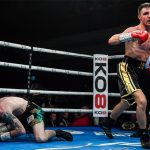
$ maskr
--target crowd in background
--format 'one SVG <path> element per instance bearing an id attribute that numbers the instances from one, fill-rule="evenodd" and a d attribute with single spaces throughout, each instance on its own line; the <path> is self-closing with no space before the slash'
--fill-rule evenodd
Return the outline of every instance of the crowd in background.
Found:
<path id="1" fill-rule="evenodd" d="M 45 122 L 46 126 L 54 127 L 61 126 L 92 126 L 93 124 L 93 119 L 92 114 L 88 113 L 82 113 L 84 112 L 76 113 L 77 112 L 73 113 L 65 112 L 61 113 L 55 112 L 46 112 L 45 115 Z M 87 105 L 79 104 L 80 100 L 76 100 L 76 104 L 72 105 L 71 98 L 72 97 L 60 96 L 50 96 L 49 99 L 41 104 L 42 108 L 69 108 L 87 109 L 91 109 L 91 107 L 88 103 L 84 102 Z M 73 106 L 71 107 L 69 106 L 71 105 Z"/>

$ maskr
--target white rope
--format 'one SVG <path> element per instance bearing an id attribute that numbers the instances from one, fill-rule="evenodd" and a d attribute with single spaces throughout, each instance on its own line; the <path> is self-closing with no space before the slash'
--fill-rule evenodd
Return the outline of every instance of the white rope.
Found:
<path id="1" fill-rule="evenodd" d="M 93 76 L 93 73 L 87 72 L 76 71 L 68 70 L 61 69 L 51 68 L 36 66 L 31 66 L 31 70 L 41 71 L 50 72 L 60 73 L 67 74 L 77 75 L 88 76 Z M 29 67 L 28 65 L 20 64 L 12 63 L 4 62 L 0 62 L 0 66 L 7 67 L 17 68 L 22 69 L 27 69 L 28 71 Z M 111 76 L 115 76 L 118 74 L 116 73 L 110 73 L 107 75 Z"/>
<path id="2" fill-rule="evenodd" d="M 112 97 L 120 97 L 120 93 L 109 93 L 108 95 Z"/>
<path id="3" fill-rule="evenodd" d="M 31 47 L 29 46 L 19 44 L 13 43 L 8 42 L 0 41 L 0 46 L 2 46 L 6 47 L 4 46 L 9 47 L 21 49 L 27 50 L 31 50 Z"/>
<path id="4" fill-rule="evenodd" d="M 107 75 L 112 76 L 117 76 L 117 73 L 110 73 Z"/>
<path id="5" fill-rule="evenodd" d="M 56 108 L 42 108 L 44 112 L 84 112 L 91 113 L 94 111 L 91 109 L 70 109 Z"/>
<path id="6" fill-rule="evenodd" d="M 80 54 L 71 52 L 63 51 L 56 50 L 48 49 L 43 48 L 33 47 L 33 51 L 41 52 L 50 53 L 62 55 L 66 55 L 76 57 L 88 58 L 93 59 L 93 56 L 84 54 Z"/>
<path id="7" fill-rule="evenodd" d="M 50 72 L 61 73 L 66 74 L 77 75 L 92 76 L 93 74 L 94 73 L 85 72 L 77 71 L 67 70 L 61 69 L 51 68 L 36 66 L 31 66 L 32 71 L 33 70 L 40 71 Z M 9 67 L 17 68 L 24 69 L 29 69 L 29 66 L 28 65 L 20 64 L 12 63 L 4 62 L 0 62 L 0 66 Z"/>
<path id="8" fill-rule="evenodd" d="M 71 52 L 63 51 L 48 49 L 43 48 L 33 47 L 33 51 L 39 52 L 50 53 L 62 55 L 66 55 L 76 57 L 88 58 L 93 59 L 93 56 L 84 54 L 75 53 Z M 0 41 L 0 46 L 9 47 L 21 49 L 26 50 L 31 50 L 31 46 L 24 45 L 20 44 L 12 43 L 10 42 Z M 109 59 L 118 59 L 123 58 L 124 55 L 111 55 L 113 56 L 108 56 Z"/>
<path id="9" fill-rule="evenodd" d="M 93 59 L 93 56 L 84 54 L 80 54 L 71 52 L 62 51 L 49 49 L 34 47 L 33 46 L 33 51 L 39 52 L 50 53 L 62 55 L 66 55 L 76 57 L 88 58 Z M 0 46 L 3 46 L 15 48 L 26 50 L 31 50 L 31 46 L 28 46 L 20 44 L 13 43 L 2 41 L 0 41 Z"/>
<path id="10" fill-rule="evenodd" d="M 135 114 L 137 112 L 135 111 L 125 111 L 122 113 L 129 114 Z M 111 110 L 111 112 L 112 112 L 112 111 Z"/>
<path id="11" fill-rule="evenodd" d="M 93 92 L 80 92 L 66 91 L 53 91 L 39 90 L 30 90 L 30 93 L 33 94 L 33 93 L 36 94 L 44 94 L 59 95 L 85 95 L 83 96 L 87 95 L 92 96 L 93 94 Z M 25 94 L 27 93 L 27 89 L 19 89 L 5 88 L 0 88 L 0 93 L 18 93 Z M 108 96 L 115 97 L 120 97 L 120 94 L 118 93 L 109 93 Z"/>
<path id="12" fill-rule="evenodd" d="M 113 56 L 108 56 L 109 59 L 120 59 L 124 57 L 124 55 L 111 55 Z"/>
<path id="13" fill-rule="evenodd" d="M 93 95 L 93 93 L 91 92 L 79 92 L 65 91 L 52 91 L 38 90 L 30 90 L 30 93 L 33 94 L 41 94 L 50 95 L 48 94 L 55 95 Z M 26 94 L 27 93 L 27 89 L 18 89 L 4 88 L 0 88 L 0 93 L 17 93 L 18 95 L 18 93 L 22 94 Z"/>
<path id="14" fill-rule="evenodd" d="M 70 109 L 64 108 L 66 109 L 62 108 L 43 108 L 41 109 L 45 112 L 75 112 L 82 113 L 80 112 L 89 113 L 93 113 L 93 110 L 91 109 Z M 134 114 L 137 112 L 135 111 L 125 111 L 122 113 L 129 114 Z M 109 113 L 113 111 L 111 110 L 108 111 Z"/>

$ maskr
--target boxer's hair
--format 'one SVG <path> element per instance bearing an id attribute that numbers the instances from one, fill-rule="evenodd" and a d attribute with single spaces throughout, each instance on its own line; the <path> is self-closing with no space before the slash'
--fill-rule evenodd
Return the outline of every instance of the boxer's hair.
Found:
<path id="1" fill-rule="evenodd" d="M 147 3 L 143 3 L 139 5 L 138 10 L 138 15 L 139 15 L 142 9 L 145 8 L 150 8 L 150 3 L 146 2 Z"/>

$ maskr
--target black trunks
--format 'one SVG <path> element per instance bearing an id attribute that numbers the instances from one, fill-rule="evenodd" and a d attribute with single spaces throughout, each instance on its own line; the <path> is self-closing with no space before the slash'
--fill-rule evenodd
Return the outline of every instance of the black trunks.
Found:
<path id="1" fill-rule="evenodd" d="M 130 105 L 134 104 L 135 102 L 132 95 L 135 91 L 141 90 L 141 85 L 143 81 L 141 80 L 143 77 L 145 71 L 146 74 L 146 69 L 144 69 L 145 62 L 140 61 L 127 56 L 125 56 L 123 60 L 119 63 L 117 67 L 118 81 L 119 88 L 121 96 L 121 98 L 126 100 Z"/>
<path id="2" fill-rule="evenodd" d="M 40 106 L 39 106 L 32 102 L 28 101 L 28 103 L 25 111 L 19 118 L 26 130 L 31 132 L 32 131 L 32 127 L 36 124 L 42 122 L 44 118 L 43 115 L 44 113 Z"/>

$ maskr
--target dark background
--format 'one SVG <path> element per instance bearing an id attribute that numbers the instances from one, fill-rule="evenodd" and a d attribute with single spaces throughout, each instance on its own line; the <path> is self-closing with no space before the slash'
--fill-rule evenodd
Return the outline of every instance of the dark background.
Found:
<path id="1" fill-rule="evenodd" d="M 7 41 L 36 46 L 61 50 L 62 48 L 66 51 L 72 51 L 82 53 L 92 54 L 97 53 L 120 53 L 121 49 L 116 49 L 115 51 L 111 52 L 112 47 L 108 47 L 107 42 L 108 38 L 114 33 L 123 31 L 127 26 L 138 24 L 137 13 L 137 7 L 146 0 L 129 0 L 131 1 L 123 0 L 0 0 L 0 34 L 1 32 L 0 40 Z"/>
<path id="2" fill-rule="evenodd" d="M 133 26 L 138 24 L 137 13 L 137 9 L 140 4 L 148 1 L 142 0 L 0 0 L 0 40 L 15 43 L 39 47 L 59 50 L 92 55 L 97 53 L 100 54 L 106 54 L 110 55 L 123 54 L 124 52 L 123 44 L 116 46 L 109 46 L 107 42 L 110 36 L 116 33 L 122 32 L 126 28 L 129 26 Z M 47 90 L 92 91 L 93 86 L 93 82 L 91 77 L 57 74 L 58 73 L 32 72 L 32 76 L 36 76 L 34 82 L 40 83 L 42 88 Z M 33 65 L 51 67 L 63 69 L 77 70 L 79 71 L 92 72 L 93 68 L 92 60 L 77 58 L 41 53 L 33 53 L 33 59 L 32 61 Z M 28 71 L 23 70 L 1 67 L 0 68 L 1 87 L 22 88 L 27 88 L 27 81 Z M 13 63 L 28 64 L 28 52 L 12 48 L 0 47 L 0 61 L 13 62 Z M 112 86 L 117 85 L 116 80 L 112 77 L 110 77 L 109 87 L 109 91 L 113 92 L 117 92 L 119 89 Z M 116 61 L 109 62 L 109 72 L 116 72 L 116 62 Z"/>

